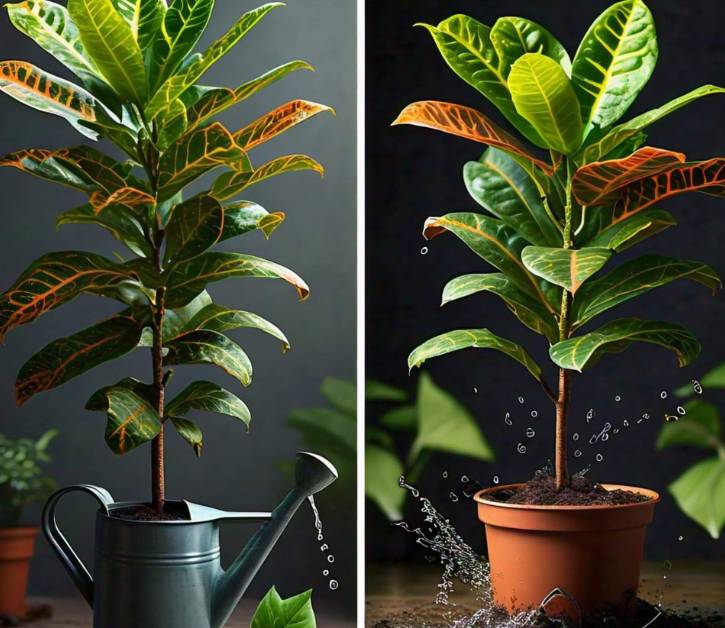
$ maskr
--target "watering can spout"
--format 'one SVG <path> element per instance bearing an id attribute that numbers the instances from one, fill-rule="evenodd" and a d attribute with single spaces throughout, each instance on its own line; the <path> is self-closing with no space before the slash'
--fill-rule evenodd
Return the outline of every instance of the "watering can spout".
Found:
<path id="1" fill-rule="evenodd" d="M 324 489 L 337 479 L 337 472 L 334 466 L 322 456 L 306 452 L 299 452 L 295 470 L 295 485 L 258 531 L 249 541 L 231 566 L 218 580 L 212 602 L 212 626 L 221 628 L 226 622 L 256 574 L 300 506 L 306 499 Z"/>

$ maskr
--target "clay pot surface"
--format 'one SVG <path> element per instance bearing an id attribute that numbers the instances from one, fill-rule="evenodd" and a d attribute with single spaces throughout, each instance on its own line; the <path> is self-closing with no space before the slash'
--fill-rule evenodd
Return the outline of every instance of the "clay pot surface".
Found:
<path id="1" fill-rule="evenodd" d="M 27 609 L 25 604 L 30 563 L 34 553 L 35 539 L 39 528 L 31 527 L 16 527 L 14 528 L 0 528 L 0 615 L 23 616 Z"/>
<path id="2" fill-rule="evenodd" d="M 601 484 L 606 490 L 623 489 L 639 493 L 651 498 L 644 502 L 620 505 L 536 505 L 510 504 L 494 501 L 488 496 L 499 491 L 518 489 L 521 483 L 484 489 L 475 494 L 479 518 L 485 525 L 494 601 L 511 613 L 540 607 L 546 599 L 545 609 L 550 616 L 565 616 L 576 621 L 582 616 L 605 610 L 626 612 L 638 589 L 646 526 L 652 521 L 655 506 L 660 498 L 659 493 L 646 489 L 615 484 Z"/>

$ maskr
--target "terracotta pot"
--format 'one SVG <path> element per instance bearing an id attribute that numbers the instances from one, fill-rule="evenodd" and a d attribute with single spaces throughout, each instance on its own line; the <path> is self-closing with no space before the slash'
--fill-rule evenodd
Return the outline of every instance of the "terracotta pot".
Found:
<path id="1" fill-rule="evenodd" d="M 25 614 L 27 608 L 25 604 L 30 563 L 34 552 L 35 538 L 39 530 L 34 527 L 17 527 L 15 528 L 0 528 L 0 615 L 7 615 L 20 616 Z"/>
<path id="2" fill-rule="evenodd" d="M 485 525 L 494 601 L 512 613 L 540 607 L 545 600 L 544 608 L 550 616 L 565 616 L 575 621 L 586 615 L 599 611 L 617 609 L 624 614 L 638 587 L 646 526 L 652 521 L 655 504 L 659 501 L 659 495 L 652 490 L 613 484 L 601 485 L 608 490 L 625 489 L 645 495 L 651 499 L 645 502 L 622 505 L 576 506 L 543 506 L 510 504 L 493 501 L 487 496 L 499 491 L 519 488 L 520 483 L 484 489 L 473 497 L 478 503 L 478 517 Z"/>

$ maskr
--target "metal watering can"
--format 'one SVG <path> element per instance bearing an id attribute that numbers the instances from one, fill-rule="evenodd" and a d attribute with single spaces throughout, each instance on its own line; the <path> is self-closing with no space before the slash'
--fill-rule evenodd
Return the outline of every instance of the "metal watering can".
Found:
<path id="1" fill-rule="evenodd" d="M 120 519 L 110 516 L 113 511 L 135 505 L 130 503 L 116 503 L 105 489 L 89 485 L 78 485 L 61 489 L 48 499 L 42 515 L 43 532 L 81 593 L 94 610 L 94 628 L 222 628 L 300 505 L 310 496 L 322 490 L 337 479 L 337 471 L 328 460 L 315 454 L 300 451 L 295 470 L 295 486 L 273 512 L 227 512 L 187 502 L 170 502 L 187 520 L 146 522 Z M 96 515 L 96 527 L 94 580 L 59 529 L 55 517 L 56 505 L 65 494 L 76 491 L 85 492 L 96 498 L 101 506 Z M 219 526 L 224 520 L 243 520 L 264 522 L 229 568 L 224 572 L 220 563 Z"/>

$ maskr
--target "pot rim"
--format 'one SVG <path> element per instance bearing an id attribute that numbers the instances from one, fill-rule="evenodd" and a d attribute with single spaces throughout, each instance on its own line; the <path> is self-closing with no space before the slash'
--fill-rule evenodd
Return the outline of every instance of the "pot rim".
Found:
<path id="1" fill-rule="evenodd" d="M 601 504 L 583 505 L 551 504 L 547 505 L 525 504 L 516 504 L 496 501 L 491 499 L 486 499 L 486 496 L 499 491 L 508 489 L 512 490 L 522 487 L 526 483 L 513 483 L 483 489 L 474 494 L 473 499 L 478 503 L 486 506 L 517 510 L 532 511 L 572 511 L 577 512 L 586 511 L 617 510 L 634 509 L 657 504 L 661 498 L 660 494 L 653 490 L 629 485 L 614 483 L 600 483 L 600 485 L 607 490 L 621 489 L 645 495 L 649 497 L 647 501 L 623 504 Z"/>
<path id="2" fill-rule="evenodd" d="M 204 522 L 195 521 L 188 519 L 154 520 L 149 520 L 129 519 L 113 515 L 113 511 L 128 508 L 143 506 L 151 507 L 151 503 L 144 501 L 122 501 L 111 503 L 104 507 L 100 507 L 97 512 L 98 516 L 110 521 L 122 523 L 126 525 L 134 525 L 138 526 L 151 525 L 155 526 L 164 525 L 174 526 L 199 524 Z M 176 504 L 181 505 L 186 503 L 185 500 L 166 499 L 165 504 Z"/>

